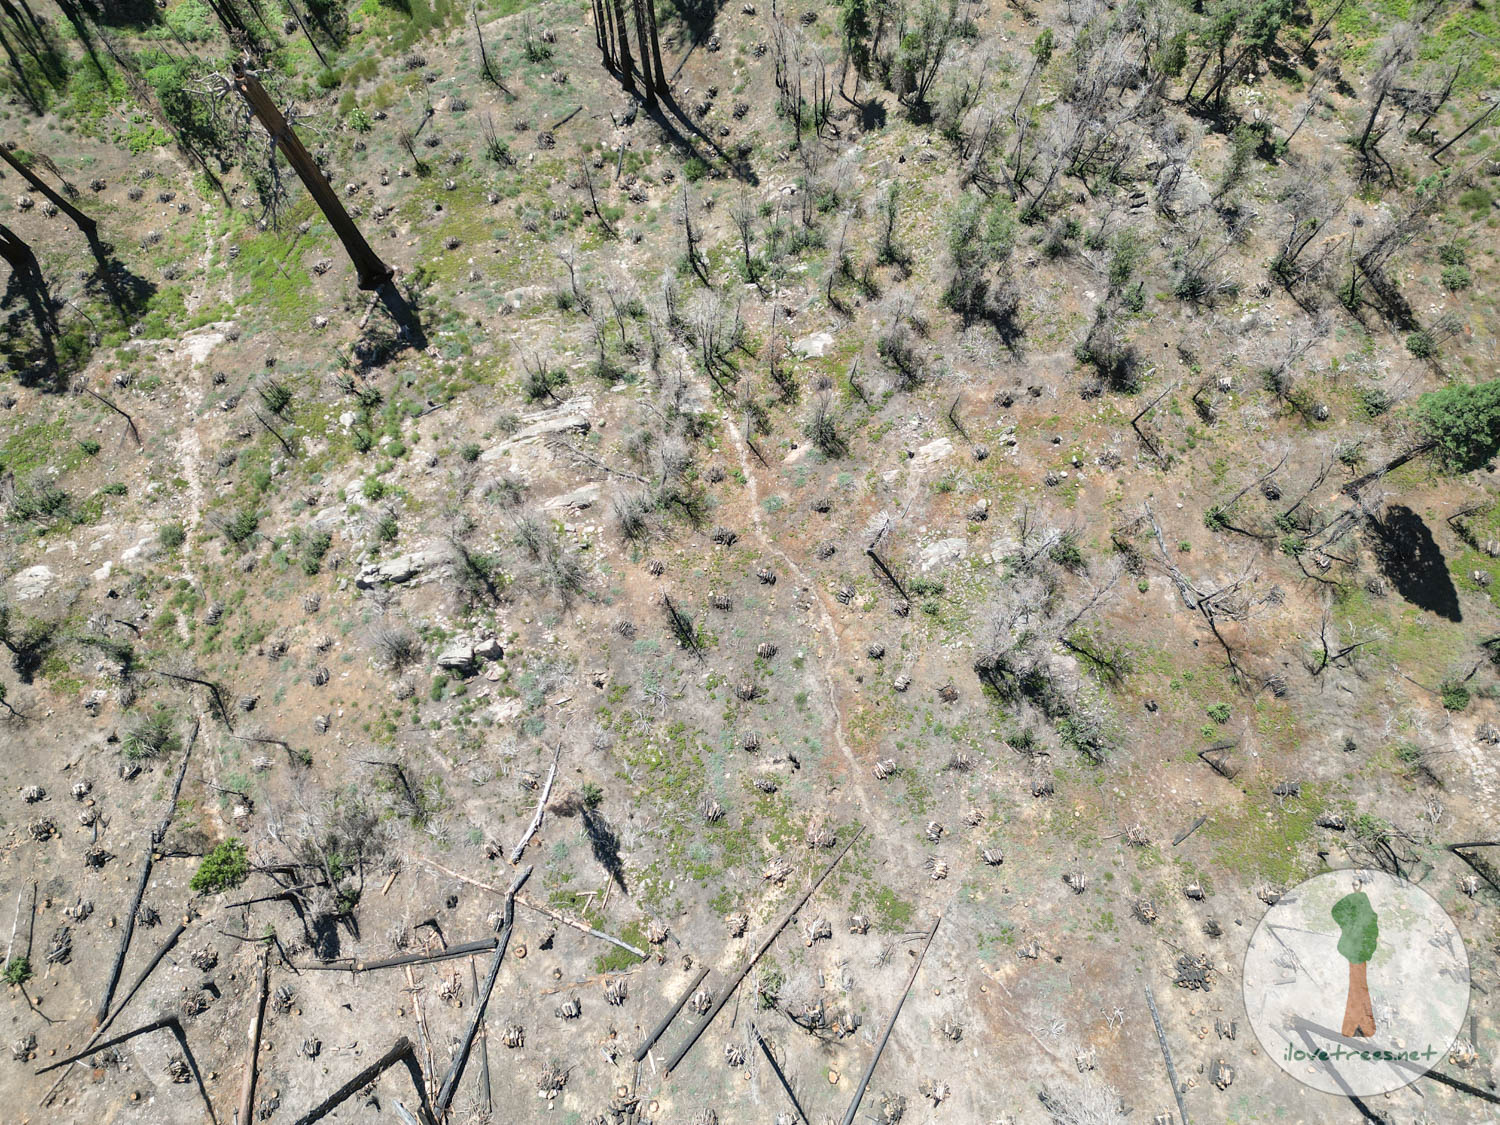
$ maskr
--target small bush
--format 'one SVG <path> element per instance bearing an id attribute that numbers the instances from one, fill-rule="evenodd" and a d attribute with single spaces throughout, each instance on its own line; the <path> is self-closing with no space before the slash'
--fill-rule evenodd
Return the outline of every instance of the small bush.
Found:
<path id="1" fill-rule="evenodd" d="M 97 455 L 101 449 L 101 445 L 97 440 L 90 438 L 86 438 L 79 442 L 80 447 L 86 455 L 91 457 Z"/>
<path id="2" fill-rule="evenodd" d="M 467 443 L 459 450 L 461 460 L 471 464 L 477 461 L 482 452 L 482 447 L 475 443 Z"/>
<path id="3" fill-rule="evenodd" d="M 237 511 L 224 520 L 221 527 L 222 534 L 231 544 L 240 545 L 246 542 L 257 532 L 260 515 L 252 509 L 244 508 Z"/>
<path id="4" fill-rule="evenodd" d="M 1231 709 L 1227 703 L 1220 702 L 1212 705 L 1206 709 L 1207 716 L 1219 725 L 1227 724 L 1231 716 Z"/>
<path id="5" fill-rule="evenodd" d="M 5 965 L 3 976 L 5 983 L 14 986 L 22 986 L 34 975 L 28 958 L 21 956 L 11 958 Z"/>
<path id="6" fill-rule="evenodd" d="M 1469 690 L 1462 682 L 1454 680 L 1447 680 L 1440 687 L 1440 694 L 1442 705 L 1446 710 L 1453 712 L 1464 712 L 1468 707 L 1472 697 Z"/>
<path id="7" fill-rule="evenodd" d="M 1408 335 L 1406 339 L 1406 346 L 1411 355 L 1420 359 L 1430 358 L 1437 352 L 1436 342 L 1431 334 L 1423 330 L 1419 330 Z"/>
<path id="8" fill-rule="evenodd" d="M 179 523 L 173 522 L 160 526 L 157 537 L 159 545 L 164 549 L 169 551 L 174 550 L 182 546 L 186 538 L 185 528 Z"/>
<path id="9" fill-rule="evenodd" d="M 1451 291 L 1456 292 L 1468 289 L 1472 283 L 1472 276 L 1468 266 L 1461 264 L 1454 264 L 1444 268 L 1441 275 L 1441 281 L 1444 287 Z"/>
<path id="10" fill-rule="evenodd" d="M 246 845 L 240 839 L 231 839 L 220 843 L 204 857 L 202 863 L 190 882 L 190 888 L 197 893 L 216 893 L 232 889 L 242 883 L 249 874 L 249 865 Z"/>
<path id="11" fill-rule="evenodd" d="M 691 182 L 696 183 L 706 177 L 710 171 L 710 166 L 701 157 L 694 155 L 685 162 L 683 169 L 683 175 Z"/>
<path id="12" fill-rule="evenodd" d="M 165 708 L 161 707 L 139 719 L 125 732 L 121 742 L 122 750 L 126 758 L 136 760 L 155 758 L 165 753 L 172 753 L 177 749 L 178 739 L 173 726 L 173 714 Z"/>

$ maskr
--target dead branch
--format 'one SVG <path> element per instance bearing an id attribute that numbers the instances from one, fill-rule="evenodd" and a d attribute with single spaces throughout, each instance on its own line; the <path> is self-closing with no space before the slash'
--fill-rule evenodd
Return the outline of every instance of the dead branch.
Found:
<path id="1" fill-rule="evenodd" d="M 553 759 L 545 782 L 542 788 L 534 816 L 528 828 L 515 848 L 511 852 L 509 859 L 513 865 L 518 863 L 529 841 L 539 829 L 543 819 L 545 808 L 556 774 L 561 751 L 560 741 L 555 750 Z"/>
<path id="2" fill-rule="evenodd" d="M 1189 1121 L 1175 1069 L 1154 997 L 1150 985 L 1145 985 L 1145 994 L 1151 1013 L 1156 1033 L 1174 1096 L 1176 1100 L 1183 1125 L 1187 1125 Z"/>

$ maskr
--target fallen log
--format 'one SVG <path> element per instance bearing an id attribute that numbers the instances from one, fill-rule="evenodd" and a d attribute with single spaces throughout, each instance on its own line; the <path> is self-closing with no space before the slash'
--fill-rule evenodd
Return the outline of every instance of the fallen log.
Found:
<path id="1" fill-rule="evenodd" d="M 942 918 L 940 913 L 927 936 L 921 951 L 916 959 L 903 991 L 893 1011 L 882 1036 L 856 1090 L 842 1121 L 842 1125 L 852 1125 L 860 1104 L 889 1039 L 906 1000 L 910 993 Z"/>
<path id="2" fill-rule="evenodd" d="M 326 1116 L 354 1094 L 372 1082 L 393 1065 L 411 1057 L 413 1053 L 412 1042 L 405 1036 L 401 1036 L 381 1057 L 357 1074 L 327 1098 L 297 1120 L 293 1125 L 310 1125 Z"/>
<path id="3" fill-rule="evenodd" d="M 480 1047 L 482 1072 L 481 1093 L 481 1107 L 486 1116 L 493 1113 L 492 1091 L 487 1043 L 487 1024 L 481 1022 L 480 1031 Z M 474 959 L 470 957 L 469 962 L 471 973 L 471 988 L 474 994 L 478 995 L 478 982 Z"/>
<path id="4" fill-rule="evenodd" d="M 254 1093 L 258 1053 L 263 1025 L 263 1018 L 267 992 L 267 973 L 269 949 L 265 947 L 260 956 L 255 996 L 252 1001 L 252 1018 L 248 1034 L 248 1048 L 238 1116 L 239 1125 L 252 1125 Z"/>
<path id="5" fill-rule="evenodd" d="M 495 948 L 498 939 L 492 937 L 449 947 L 430 953 L 410 954 L 368 962 L 351 958 L 333 962 L 304 964 L 296 966 L 298 971 L 334 971 L 358 973 L 398 967 L 428 964 L 489 950 Z"/>
<path id="6" fill-rule="evenodd" d="M 197 1064 L 189 1046 L 181 1023 L 177 1016 L 169 1014 L 132 1030 L 91 1046 L 80 1052 L 36 1070 L 34 1074 L 39 1075 L 70 1065 L 98 1052 L 145 1034 L 165 1029 L 171 1031 L 177 1041 L 196 1083 L 211 1125 L 218 1125 Z"/>
<path id="7" fill-rule="evenodd" d="M 560 923 L 627 951 L 644 961 L 649 957 L 647 952 L 625 942 L 518 895 L 517 903 Z M 498 895 L 504 895 L 505 891 L 496 886 L 462 874 L 425 857 L 417 857 L 438 871 L 471 885 Z"/>
<path id="8" fill-rule="evenodd" d="M 645 1059 L 650 1050 L 691 997 L 710 971 L 708 966 L 703 966 L 676 1001 L 635 1052 L 634 1061 L 638 1064 Z"/>
<path id="9" fill-rule="evenodd" d="M 753 1021 L 747 1021 L 752 1034 L 765 1056 L 781 1086 L 791 1102 L 799 1118 L 804 1125 L 810 1125 L 809 1120 L 798 1099 L 787 1077 L 775 1058 L 769 1046 L 760 1033 Z"/>
<path id="10" fill-rule="evenodd" d="M 136 993 L 185 931 L 186 923 L 180 923 L 166 939 L 143 969 L 118 1005 L 110 1012 L 95 1033 L 95 1038 L 102 1035 L 129 1003 Z"/>
<path id="11" fill-rule="evenodd" d="M 128 914 L 124 921 L 119 945 L 106 986 L 96 1009 L 94 1025 L 96 1029 L 105 1022 L 133 935 L 136 919 L 154 865 L 154 850 L 164 839 L 172 821 L 192 750 L 199 732 L 199 723 L 195 720 L 192 733 L 184 752 L 184 757 L 176 777 L 164 817 L 151 834 L 140 865 L 136 887 Z"/>
<path id="12" fill-rule="evenodd" d="M 1183 1125 L 1189 1125 L 1189 1121 L 1174 1065 L 1152 990 L 1149 985 L 1145 985 L 1145 994 L 1152 1017 L 1159 1045 Z"/>
<path id="13" fill-rule="evenodd" d="M 529 865 L 519 873 L 508 889 L 503 916 L 503 928 L 483 990 L 476 999 L 475 1009 L 466 1034 L 445 1078 L 435 1103 L 436 1116 L 440 1119 L 445 1116 L 465 1067 L 475 1038 L 481 1024 L 512 934 L 514 919 L 515 896 L 534 870 Z"/>
<path id="14" fill-rule="evenodd" d="M 474 1047 L 474 1038 L 484 1020 L 484 1008 L 489 1007 L 489 994 L 495 991 L 495 978 L 499 976 L 499 964 L 505 960 L 505 951 L 510 943 L 510 933 L 516 923 L 516 893 L 532 874 L 529 865 L 510 882 L 510 888 L 505 893 L 504 929 L 499 932 L 499 944 L 495 948 L 495 960 L 489 963 L 489 977 L 484 978 L 484 987 L 474 1004 L 474 1019 L 469 1020 L 469 1028 L 443 1082 L 443 1089 L 438 1092 L 437 1115 L 440 1119 L 446 1116 L 458 1088 L 469 1054 Z"/>
<path id="15" fill-rule="evenodd" d="M 534 834 L 539 830 L 543 817 L 545 808 L 556 774 L 561 751 L 561 743 L 559 743 L 555 751 L 553 760 L 540 796 L 534 816 L 527 830 L 516 847 L 510 855 L 509 860 L 512 865 L 518 863 L 527 845 Z"/>
<path id="16" fill-rule="evenodd" d="M 744 978 L 769 948 L 783 929 L 787 926 L 862 834 L 864 826 L 860 826 L 838 854 L 774 926 L 756 950 L 720 993 L 702 1020 L 694 1026 L 687 1039 L 669 1061 L 665 1069 L 665 1076 L 669 1076 L 690 1050 L 728 1001 Z"/>

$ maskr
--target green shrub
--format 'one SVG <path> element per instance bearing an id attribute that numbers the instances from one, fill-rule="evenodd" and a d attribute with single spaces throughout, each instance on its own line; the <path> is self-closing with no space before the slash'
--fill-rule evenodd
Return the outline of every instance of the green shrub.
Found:
<path id="1" fill-rule="evenodd" d="M 1453 385 L 1421 395 L 1416 408 L 1419 425 L 1426 441 L 1430 442 L 1444 467 L 1453 472 L 1469 472 L 1486 464 L 1500 448 L 1500 379 L 1473 385 Z"/>
<path id="2" fill-rule="evenodd" d="M 14 986 L 24 985 L 34 974 L 27 957 L 13 957 L 6 963 L 3 975 L 5 983 Z"/>
<path id="3" fill-rule="evenodd" d="M 178 549 L 185 541 L 186 535 L 184 527 L 179 523 L 173 522 L 160 526 L 157 537 L 159 545 L 167 551 Z"/>
<path id="4" fill-rule="evenodd" d="M 467 443 L 460 450 L 460 456 L 463 461 L 471 464 L 477 461 L 482 452 L 482 447 L 475 443 Z"/>
<path id="5" fill-rule="evenodd" d="M 697 182 L 708 176 L 711 167 L 701 157 L 694 155 L 685 162 L 683 169 L 683 175 L 691 182 Z"/>
<path id="6" fill-rule="evenodd" d="M 249 874 L 248 854 L 245 844 L 240 839 L 231 839 L 218 844 L 205 857 L 190 883 L 191 890 L 200 893 L 216 893 L 232 889 L 242 883 Z"/>
<path id="7" fill-rule="evenodd" d="M 1453 712 L 1464 712 L 1470 704 L 1471 696 L 1469 690 L 1462 682 L 1454 680 L 1447 680 L 1440 685 L 1440 693 L 1442 705 L 1446 710 Z"/>
<path id="8" fill-rule="evenodd" d="M 1231 716 L 1231 709 L 1227 703 L 1221 702 L 1209 706 L 1206 710 L 1207 716 L 1219 725 L 1227 724 Z"/>
<path id="9" fill-rule="evenodd" d="M 152 712 L 143 716 L 127 729 L 121 740 L 122 751 L 127 759 L 136 760 L 155 758 L 165 753 L 173 753 L 178 747 L 178 738 L 174 728 L 174 717 L 166 707 L 159 707 Z"/>
<path id="10" fill-rule="evenodd" d="M 1444 287 L 1451 291 L 1456 292 L 1468 289 L 1472 283 L 1472 276 L 1468 266 L 1461 264 L 1454 264 L 1444 268 L 1441 275 L 1441 281 Z"/>
<path id="11" fill-rule="evenodd" d="M 97 455 L 101 449 L 101 445 L 97 440 L 90 438 L 86 438 L 79 442 L 80 447 L 86 455 L 91 457 Z"/>
<path id="12" fill-rule="evenodd" d="M 1406 346 L 1411 355 L 1420 359 L 1433 357 L 1437 350 L 1436 342 L 1431 334 L 1423 330 L 1419 330 L 1408 335 L 1406 339 Z"/>
<path id="13" fill-rule="evenodd" d="M 224 536 L 231 544 L 242 545 L 257 532 L 260 515 L 252 509 L 242 508 L 225 519 L 221 529 Z"/>

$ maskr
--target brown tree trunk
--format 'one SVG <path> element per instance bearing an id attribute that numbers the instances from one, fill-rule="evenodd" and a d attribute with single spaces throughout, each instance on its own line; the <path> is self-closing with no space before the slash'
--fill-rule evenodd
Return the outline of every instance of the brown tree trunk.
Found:
<path id="1" fill-rule="evenodd" d="M 1375 1019 L 1367 979 L 1367 963 L 1349 963 L 1349 985 L 1341 1032 L 1345 1038 L 1370 1037 L 1375 1033 Z"/>
<path id="2" fill-rule="evenodd" d="M 344 208 L 335 191 L 255 76 L 237 61 L 233 67 L 234 85 L 302 181 L 342 242 L 357 271 L 359 289 L 377 290 L 392 280 L 393 272 L 371 248 Z"/>
<path id="3" fill-rule="evenodd" d="M 41 179 L 33 172 L 14 158 L 4 145 L 0 143 L 0 158 L 30 184 L 32 188 L 41 194 L 67 215 L 91 241 L 97 235 L 97 225 L 94 220 L 75 207 L 62 195 Z"/>

